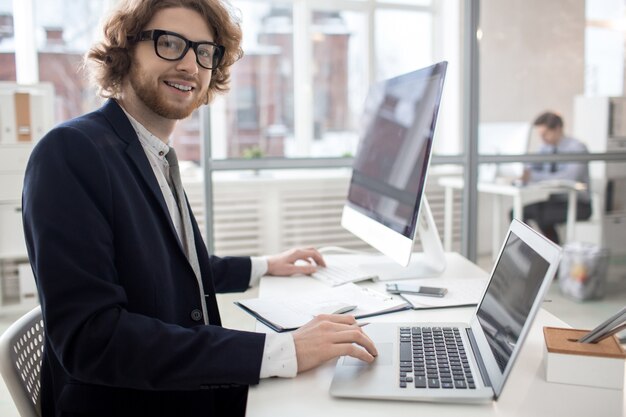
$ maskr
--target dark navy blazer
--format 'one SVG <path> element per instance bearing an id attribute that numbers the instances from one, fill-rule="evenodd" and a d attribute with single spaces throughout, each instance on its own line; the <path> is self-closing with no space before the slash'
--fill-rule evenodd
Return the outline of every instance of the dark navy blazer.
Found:
<path id="1" fill-rule="evenodd" d="M 34 271 L 42 306 L 46 334 L 42 370 L 42 404 L 44 416 L 86 415 L 118 416 L 155 415 L 189 416 L 198 415 L 244 415 L 248 384 L 258 384 L 265 335 L 221 328 L 215 292 L 242 291 L 248 287 L 251 267 L 250 258 L 221 258 L 209 256 L 193 217 L 194 233 L 205 293 L 210 325 L 202 324 L 200 295 L 196 278 L 179 242 L 161 191 L 145 153 L 126 115 L 114 100 L 109 100 L 101 109 L 58 126 L 39 142 L 32 153 L 26 172 L 23 195 L 23 218 L 29 256 Z"/>

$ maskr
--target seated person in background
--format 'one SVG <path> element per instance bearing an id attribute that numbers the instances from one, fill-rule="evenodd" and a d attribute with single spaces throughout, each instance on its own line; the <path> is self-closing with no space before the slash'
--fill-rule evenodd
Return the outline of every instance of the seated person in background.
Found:
<path id="1" fill-rule="evenodd" d="M 587 189 L 578 193 L 577 200 L 577 220 L 587 220 L 591 215 L 591 209 L 589 189 L 589 172 L 587 163 L 571 162 L 553 162 L 546 163 L 534 163 L 526 167 L 521 179 L 524 184 L 534 183 L 549 180 L 571 180 L 586 184 Z M 588 153 L 587 146 L 580 141 L 563 134 L 563 120 L 559 115 L 553 112 L 544 112 L 535 119 L 533 126 L 542 139 L 543 143 L 538 152 L 542 154 L 573 153 Z M 523 221 L 533 220 L 537 223 L 542 233 L 554 242 L 559 244 L 559 240 L 555 225 L 567 222 L 567 194 L 552 194 L 547 201 L 526 205 L 523 211 Z"/>

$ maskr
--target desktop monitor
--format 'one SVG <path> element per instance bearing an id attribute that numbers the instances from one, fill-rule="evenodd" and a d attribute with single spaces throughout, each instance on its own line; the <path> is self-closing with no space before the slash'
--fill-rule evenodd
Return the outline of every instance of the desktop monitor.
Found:
<path id="1" fill-rule="evenodd" d="M 355 159 L 347 198 L 342 215 L 342 226 L 401 266 L 397 273 L 385 274 L 386 278 L 393 279 L 435 275 L 443 271 L 445 264 L 443 248 L 424 193 L 436 122 L 447 64 L 442 62 L 376 84 L 370 89 L 366 101 L 360 141 Z M 424 256 L 412 256 L 415 236 L 420 235 Z"/>

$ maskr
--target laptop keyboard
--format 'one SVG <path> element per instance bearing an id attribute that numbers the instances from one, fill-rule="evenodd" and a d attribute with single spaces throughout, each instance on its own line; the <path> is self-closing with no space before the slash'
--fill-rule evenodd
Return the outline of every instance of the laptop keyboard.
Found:
<path id="1" fill-rule="evenodd" d="M 399 383 L 401 388 L 413 387 L 421 389 L 427 388 L 432 389 L 475 389 L 476 387 L 467 356 L 461 337 L 459 328 L 450 327 L 400 327 L 400 362 Z"/>

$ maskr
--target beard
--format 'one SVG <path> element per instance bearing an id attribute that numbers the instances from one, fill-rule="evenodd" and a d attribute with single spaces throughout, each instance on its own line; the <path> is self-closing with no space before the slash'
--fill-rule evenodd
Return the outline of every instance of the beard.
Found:
<path id="1" fill-rule="evenodd" d="M 148 76 L 149 72 L 142 71 L 137 64 L 133 65 L 129 74 L 129 81 L 137 96 L 150 110 L 162 117 L 169 119 L 181 120 L 187 118 L 196 109 L 203 104 L 205 104 L 208 91 L 208 87 L 198 92 L 197 89 L 192 92 L 195 96 L 193 101 L 186 106 L 177 105 L 170 103 L 162 96 L 158 92 L 159 83 L 164 82 L 158 79 L 153 79 Z M 190 77 L 188 77 L 190 81 L 198 81 Z"/>

